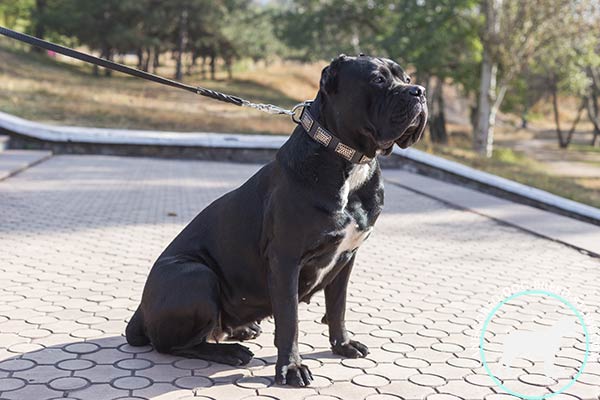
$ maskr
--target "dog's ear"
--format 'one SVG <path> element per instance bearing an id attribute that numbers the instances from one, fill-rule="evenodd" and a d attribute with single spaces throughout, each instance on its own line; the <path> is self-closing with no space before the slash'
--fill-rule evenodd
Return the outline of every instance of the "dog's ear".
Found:
<path id="1" fill-rule="evenodd" d="M 342 62 L 346 59 L 346 55 L 342 54 L 335 59 L 331 62 L 329 66 L 325 67 L 322 71 L 320 82 L 320 91 L 327 95 L 330 95 L 335 93 L 337 89 L 337 76 L 339 67 Z"/>
<path id="2" fill-rule="evenodd" d="M 322 70 L 320 82 L 320 91 L 326 95 L 334 93 L 335 88 L 335 76 L 332 70 L 331 65 L 329 65 Z"/>

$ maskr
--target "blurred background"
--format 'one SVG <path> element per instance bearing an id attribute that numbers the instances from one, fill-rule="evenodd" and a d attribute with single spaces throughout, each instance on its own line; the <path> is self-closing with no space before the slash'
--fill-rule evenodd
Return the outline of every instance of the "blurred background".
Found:
<path id="1" fill-rule="evenodd" d="M 322 66 L 340 53 L 386 56 L 402 64 L 416 81 L 427 88 L 431 118 L 426 136 L 416 148 L 600 208 L 600 3 L 596 0 L 493 0 L 299 1 L 199 0 L 0 0 L 0 25 L 89 52 L 154 73 L 233 94 L 258 102 L 267 102 L 287 107 L 315 96 Z M 201 98 L 194 95 L 100 69 L 0 37 L 0 110 L 30 120 L 63 125 L 186 131 L 289 134 L 293 127 L 287 118 L 270 116 Z"/>

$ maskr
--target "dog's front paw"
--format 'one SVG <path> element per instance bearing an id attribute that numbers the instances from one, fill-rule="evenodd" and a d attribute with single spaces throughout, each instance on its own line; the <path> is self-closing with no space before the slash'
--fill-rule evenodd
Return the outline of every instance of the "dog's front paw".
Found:
<path id="1" fill-rule="evenodd" d="M 332 346 L 332 350 L 334 354 L 340 355 L 347 358 L 362 358 L 366 357 L 369 353 L 368 347 L 357 341 L 351 340 L 346 343 L 337 343 Z"/>
<path id="2" fill-rule="evenodd" d="M 312 374 L 309 369 L 306 365 L 299 363 L 301 364 L 276 365 L 276 374 L 275 379 L 277 384 L 284 385 L 288 385 L 298 387 L 302 387 L 309 386 L 313 379 Z"/>

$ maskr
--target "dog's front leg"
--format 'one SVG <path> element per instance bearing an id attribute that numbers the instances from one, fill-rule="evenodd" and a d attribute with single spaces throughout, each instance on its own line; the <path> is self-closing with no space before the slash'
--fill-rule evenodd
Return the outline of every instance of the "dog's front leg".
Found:
<path id="1" fill-rule="evenodd" d="M 275 321 L 275 345 L 279 351 L 276 364 L 276 383 L 302 387 L 309 385 L 313 378 L 309 368 L 303 364 L 298 349 L 298 287 L 299 271 L 297 265 L 290 262 L 272 266 L 270 274 L 270 290 L 273 313 Z"/>
<path id="2" fill-rule="evenodd" d="M 345 326 L 345 316 L 347 289 L 348 284 L 355 257 L 353 256 L 330 284 L 325 287 L 326 315 L 324 319 L 328 323 L 331 348 L 334 353 L 349 358 L 358 358 L 365 357 L 369 354 L 367 346 L 357 341 L 350 340 Z"/>

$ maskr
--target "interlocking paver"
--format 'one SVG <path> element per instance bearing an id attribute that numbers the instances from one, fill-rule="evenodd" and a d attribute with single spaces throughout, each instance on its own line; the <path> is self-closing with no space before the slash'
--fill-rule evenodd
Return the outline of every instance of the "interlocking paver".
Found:
<path id="1" fill-rule="evenodd" d="M 0 378 L 0 390 L 4 392 L 7 392 L 15 390 L 25 386 L 27 382 L 25 380 L 16 378 L 6 377 L 4 378 Z"/>
<path id="2" fill-rule="evenodd" d="M 75 391 L 71 394 L 78 399 L 83 400 L 112 399 L 116 399 L 128 396 L 128 391 L 116 388 L 110 384 L 93 384 L 88 387 L 84 389 Z"/>
<path id="3" fill-rule="evenodd" d="M 200 360 L 190 360 L 157 353 L 149 346 L 130 347 L 121 334 L 138 302 L 151 263 L 184 225 L 216 197 L 245 181 L 259 166 L 219 163 L 92 156 L 57 156 L 0 184 L 0 398 L 21 400 L 38 399 L 173 399 L 234 400 L 238 399 L 333 400 L 508 400 L 517 398 L 502 392 L 488 376 L 479 357 L 478 344 L 486 307 L 512 285 L 543 279 L 576 294 L 590 319 L 600 320 L 600 261 L 576 250 L 530 234 L 470 212 L 449 207 L 433 199 L 387 184 L 385 209 L 371 238 L 361 247 L 351 281 L 348 300 L 347 327 L 354 337 L 371 346 L 368 359 L 343 360 L 330 353 L 326 326 L 319 322 L 324 312 L 324 295 L 316 295 L 310 305 L 300 305 L 299 346 L 307 364 L 316 378 L 311 388 L 291 389 L 274 385 L 273 372 L 276 350 L 273 344 L 273 319 L 262 321 L 263 335 L 247 344 L 257 357 L 246 367 L 235 368 Z M 569 313 L 547 298 L 518 298 L 495 316 L 489 326 L 484 346 L 491 371 L 501 370 L 497 359 L 502 355 L 504 337 L 515 329 L 547 327 Z M 545 377 L 541 362 L 518 359 L 504 376 L 506 386 L 523 393 L 543 394 L 561 387 L 580 369 L 585 343 L 582 331 L 570 335 L 563 341 L 556 364 L 563 368 L 555 379 Z M 557 400 L 597 400 L 600 390 L 599 340 L 594 335 L 588 365 L 578 381 L 563 394 L 552 397 Z"/>
<path id="4" fill-rule="evenodd" d="M 355 377 L 363 373 L 358 369 L 345 367 L 340 364 L 328 363 L 321 366 L 317 368 L 312 369 L 313 374 L 318 374 L 327 378 L 333 381 L 351 381 Z"/>
<path id="5" fill-rule="evenodd" d="M 148 387 L 143 389 L 133 390 L 132 393 L 134 397 L 130 397 L 133 399 L 142 399 L 171 400 L 178 400 L 182 398 L 191 398 L 188 396 L 193 396 L 193 391 L 184 389 L 176 389 L 174 390 L 171 384 L 155 383 Z"/>
<path id="6" fill-rule="evenodd" d="M 116 368 L 112 365 L 97 365 L 93 367 L 85 370 L 77 371 L 72 375 L 84 378 L 88 380 L 93 383 L 108 383 L 113 381 L 119 378 L 130 376 L 130 372 Z"/>
<path id="7" fill-rule="evenodd" d="M 400 381 L 394 381 L 388 386 L 384 388 L 383 393 L 394 394 L 398 394 L 403 398 L 407 400 L 419 400 L 423 399 L 432 394 L 437 393 L 436 389 L 429 387 L 416 384 L 407 380 L 402 380 Z"/>
<path id="8" fill-rule="evenodd" d="M 49 388 L 45 385 L 39 384 L 30 384 L 18 390 L 3 393 L 3 398 L 10 400 L 20 400 L 29 399 L 44 400 L 56 398 L 61 395 L 61 391 L 54 390 Z"/>
<path id="9" fill-rule="evenodd" d="M 22 379 L 26 380 L 29 384 L 34 383 L 42 383 L 46 384 L 55 379 L 69 377 L 69 372 L 61 370 L 57 368 L 53 365 L 40 365 L 23 371 L 19 371 L 12 374 L 13 377 Z"/>

